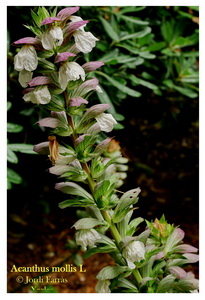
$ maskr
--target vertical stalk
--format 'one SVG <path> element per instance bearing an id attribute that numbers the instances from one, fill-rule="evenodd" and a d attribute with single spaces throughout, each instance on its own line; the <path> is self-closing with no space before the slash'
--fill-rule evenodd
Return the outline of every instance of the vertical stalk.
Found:
<path id="1" fill-rule="evenodd" d="M 114 239 L 117 246 L 119 249 L 119 244 L 121 240 L 122 239 L 118 230 L 114 223 L 112 221 L 110 216 L 108 212 L 104 210 L 105 211 L 101 211 L 101 213 L 104 219 L 110 226 L 110 230 L 111 234 Z M 88 163 L 81 163 L 82 166 L 88 176 L 87 178 L 87 182 L 93 196 L 94 196 L 95 181 L 93 179 L 90 173 L 90 170 L 87 164 Z M 68 122 L 70 126 L 71 126 L 73 130 L 73 134 L 71 136 L 74 146 L 75 145 L 75 141 L 78 137 L 78 136 L 75 132 L 75 127 L 73 121 L 72 116 L 68 116 Z M 134 269 L 132 272 L 133 275 L 138 285 L 142 278 L 138 269 Z M 68 95 L 66 91 L 64 97 L 65 95 L 66 107 L 68 103 Z"/>

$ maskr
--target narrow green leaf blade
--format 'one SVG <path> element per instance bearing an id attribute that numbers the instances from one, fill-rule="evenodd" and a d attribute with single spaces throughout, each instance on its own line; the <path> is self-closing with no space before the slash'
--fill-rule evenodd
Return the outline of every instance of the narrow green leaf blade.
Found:
<path id="1" fill-rule="evenodd" d="M 108 21 L 107 21 L 101 17 L 100 16 L 100 20 L 106 32 L 111 39 L 115 41 L 118 41 L 119 39 L 118 33 L 116 31 L 115 32 L 113 28 Z"/>

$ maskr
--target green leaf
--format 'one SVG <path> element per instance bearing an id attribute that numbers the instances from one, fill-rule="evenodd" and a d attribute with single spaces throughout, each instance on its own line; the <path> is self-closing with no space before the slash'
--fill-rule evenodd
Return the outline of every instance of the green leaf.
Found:
<path id="1" fill-rule="evenodd" d="M 119 39 L 118 33 L 116 31 L 115 32 L 113 28 L 108 21 L 107 21 L 101 17 L 99 17 L 100 20 L 105 30 L 110 38 L 115 41 L 118 41 Z"/>
<path id="2" fill-rule="evenodd" d="M 129 76 L 130 80 L 134 83 L 133 84 L 141 85 L 146 87 L 152 90 L 154 90 L 158 89 L 158 87 L 152 83 L 149 82 L 139 78 L 132 74 L 132 75 Z"/>
<path id="3" fill-rule="evenodd" d="M 105 224 L 104 220 L 103 222 L 97 219 L 93 218 L 83 218 L 79 220 L 71 227 L 75 227 L 76 230 L 83 229 L 89 229 L 93 228 L 98 225 Z"/>
<path id="4" fill-rule="evenodd" d="M 139 52 L 139 56 L 147 59 L 152 59 L 156 58 L 156 55 L 151 53 L 147 51 L 143 52 Z"/>
<path id="5" fill-rule="evenodd" d="M 149 27 L 147 27 L 141 31 L 131 34 L 126 35 L 120 38 L 119 41 L 123 41 L 128 39 L 141 38 L 145 36 L 151 32 L 151 28 Z"/>
<path id="6" fill-rule="evenodd" d="M 30 144 L 9 144 L 8 147 L 11 151 L 12 150 L 16 152 L 19 152 L 29 154 L 37 154 L 37 153 L 33 151 L 34 145 Z"/>
<path id="7" fill-rule="evenodd" d="M 99 74 L 106 78 L 110 83 L 121 91 L 133 97 L 140 97 L 141 95 L 142 94 L 138 92 L 121 84 L 117 81 L 106 74 L 99 72 L 97 73 Z"/>
<path id="8" fill-rule="evenodd" d="M 128 224 L 127 228 L 126 235 L 131 236 L 134 234 L 137 229 L 137 226 L 144 221 L 144 219 L 140 217 L 134 219 Z"/>
<path id="9" fill-rule="evenodd" d="M 23 126 L 17 124 L 11 123 L 7 123 L 7 131 L 11 133 L 17 133 L 22 131 L 23 130 Z"/>
<path id="10" fill-rule="evenodd" d="M 94 205 L 94 201 L 90 200 L 91 199 L 79 198 L 74 198 L 76 199 L 72 199 L 66 200 L 64 201 L 59 203 L 59 208 L 63 209 L 69 207 L 83 207 L 90 206 Z"/>
<path id="11" fill-rule="evenodd" d="M 118 287 L 121 287 L 129 289 L 133 289 L 133 293 L 134 291 L 137 292 L 138 292 L 138 290 L 136 286 L 129 280 L 124 278 L 119 278 L 117 284 Z"/>
<path id="12" fill-rule="evenodd" d="M 152 52 L 158 51 L 166 47 L 166 43 L 163 41 L 161 42 L 157 42 L 152 44 L 145 49 L 149 51 Z"/>
<path id="13" fill-rule="evenodd" d="M 9 111 L 12 106 L 12 103 L 9 101 L 7 101 L 7 111 Z"/>
<path id="14" fill-rule="evenodd" d="M 147 7 L 143 6 L 129 6 L 121 8 L 117 14 L 123 14 L 133 12 L 137 12 L 145 9 Z"/>
<path id="15" fill-rule="evenodd" d="M 23 180 L 21 176 L 12 169 L 8 168 L 7 169 L 7 177 L 9 181 L 13 183 L 18 184 L 22 183 Z"/>
<path id="16" fill-rule="evenodd" d="M 114 211 L 114 213 L 112 217 L 113 222 L 116 223 L 117 223 L 123 220 L 123 219 L 131 209 L 130 206 L 138 202 L 138 195 L 140 191 L 139 187 L 135 189 L 133 189 L 125 193 L 124 194 L 120 199 Z"/>
<path id="17" fill-rule="evenodd" d="M 34 11 L 32 9 L 31 11 L 31 15 L 34 21 L 39 28 L 41 25 L 41 21 Z"/>
<path id="18" fill-rule="evenodd" d="M 98 243 L 98 246 L 90 249 L 84 254 L 84 258 L 86 259 L 93 255 L 93 254 L 100 253 L 108 253 L 112 252 L 116 250 L 116 246 L 107 245 L 101 246 L 100 247 Z"/>
<path id="19" fill-rule="evenodd" d="M 172 287 L 173 283 L 174 282 L 176 278 L 172 275 L 169 275 L 167 276 L 161 280 L 158 286 L 156 293 L 169 293 L 169 289 Z"/>
<path id="20" fill-rule="evenodd" d="M 125 271 L 129 271 L 129 268 L 126 266 L 108 266 L 104 268 L 97 274 L 96 278 L 99 280 L 101 280 L 112 279 L 116 277 L 122 273 L 127 272 Z"/>
<path id="21" fill-rule="evenodd" d="M 62 192 L 67 194 L 80 196 L 84 198 L 86 198 L 92 201 L 92 203 L 94 202 L 93 197 L 84 189 L 79 185 L 73 182 L 60 182 L 62 183 L 57 183 L 55 187 L 56 189 L 61 191 Z"/>
<path id="22" fill-rule="evenodd" d="M 7 160 L 12 163 L 16 163 L 14 164 L 18 163 L 18 157 L 16 155 L 11 149 L 7 148 Z"/>
<path id="23" fill-rule="evenodd" d="M 190 98 L 196 98 L 198 97 L 198 93 L 196 93 L 192 90 L 188 88 L 181 87 L 174 85 L 173 84 L 173 89 L 177 90 L 177 91 L 186 96 Z"/>
<path id="24" fill-rule="evenodd" d="M 140 25 L 148 25 L 149 23 L 150 22 L 139 20 L 141 19 L 131 16 L 127 17 L 129 16 L 120 15 L 120 18 L 128 22 L 134 23 Z"/>

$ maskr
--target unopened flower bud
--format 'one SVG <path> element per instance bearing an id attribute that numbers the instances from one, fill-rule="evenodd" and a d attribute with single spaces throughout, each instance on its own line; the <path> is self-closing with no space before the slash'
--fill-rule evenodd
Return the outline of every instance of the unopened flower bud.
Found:
<path id="1" fill-rule="evenodd" d="M 97 231 L 94 229 L 81 229 L 83 230 L 79 230 L 76 234 L 76 243 L 81 246 L 84 251 L 86 251 L 88 245 L 89 246 L 91 247 L 94 246 L 96 242 L 98 242 L 101 238 Z"/>
<path id="2" fill-rule="evenodd" d="M 138 262 L 144 259 L 145 257 L 145 247 L 143 243 L 139 241 L 132 241 L 123 249 L 122 254 L 126 259 L 129 267 L 132 269 L 136 268 L 135 267 L 134 262 Z"/>

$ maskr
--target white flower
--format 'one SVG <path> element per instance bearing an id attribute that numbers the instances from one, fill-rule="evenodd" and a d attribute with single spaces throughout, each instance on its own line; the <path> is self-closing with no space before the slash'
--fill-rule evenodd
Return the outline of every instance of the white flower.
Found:
<path id="1" fill-rule="evenodd" d="M 100 114 L 96 117 L 95 118 L 98 124 L 99 125 L 101 130 L 105 132 L 109 132 L 113 130 L 113 125 L 117 124 L 116 120 L 115 120 L 111 114 L 106 113 L 102 113 Z"/>
<path id="2" fill-rule="evenodd" d="M 75 44 L 78 50 L 79 50 L 84 53 L 87 53 L 92 51 L 93 47 L 95 47 L 96 43 L 98 40 L 91 32 L 87 32 L 80 30 L 76 30 L 74 34 L 73 35 L 75 40 Z"/>
<path id="3" fill-rule="evenodd" d="M 28 71 L 32 71 L 36 69 L 38 64 L 38 60 L 36 52 L 33 46 L 31 45 L 24 45 L 19 52 L 15 55 L 14 60 L 14 66 L 15 70 L 20 71 L 24 70 L 24 69 Z"/>
<path id="4" fill-rule="evenodd" d="M 27 102 L 31 102 L 35 104 L 46 104 L 50 102 L 51 98 L 51 96 L 47 86 L 38 86 L 32 91 L 24 95 L 23 99 Z"/>
<path id="5" fill-rule="evenodd" d="M 80 229 L 76 234 L 76 243 L 79 245 L 81 245 L 83 250 L 86 251 L 88 245 L 89 246 L 91 247 L 94 246 L 96 242 L 98 242 L 101 238 L 97 231 L 94 229 Z"/>
<path id="6" fill-rule="evenodd" d="M 129 267 L 132 269 L 136 268 L 135 267 L 134 262 L 138 262 L 144 259 L 145 257 L 145 247 L 143 243 L 139 241 L 132 241 L 123 249 L 122 254 L 126 259 Z"/>
<path id="7" fill-rule="evenodd" d="M 18 80 L 22 87 L 27 87 L 29 81 L 31 81 L 33 73 L 24 69 L 21 71 L 20 71 Z"/>
<path id="8" fill-rule="evenodd" d="M 84 82 L 85 78 L 85 74 L 84 70 L 78 63 L 74 62 L 66 62 L 60 67 L 59 72 L 59 82 L 62 89 L 65 90 L 69 81 L 73 80 L 73 81 L 77 80 L 81 78 Z"/>
<path id="9" fill-rule="evenodd" d="M 99 280 L 95 288 L 96 292 L 99 293 L 111 293 L 111 291 L 109 287 L 110 285 L 110 280 L 106 279 L 108 280 Z"/>
<path id="10" fill-rule="evenodd" d="M 95 47 L 96 43 L 99 39 L 98 39 L 90 32 L 86 32 L 85 33 L 84 28 L 86 25 L 87 24 L 83 25 L 76 30 L 73 35 L 75 40 L 75 44 L 78 50 L 84 53 L 86 53 L 91 52 L 93 47 Z M 82 21 L 84 20 L 80 17 L 76 16 L 71 16 L 70 19 L 71 19 L 71 23 Z"/>
<path id="11" fill-rule="evenodd" d="M 56 45 L 55 44 L 59 46 L 62 44 L 63 40 L 63 33 L 60 27 L 55 26 L 45 32 L 42 36 L 42 37 L 41 41 L 44 49 L 49 50 L 54 49 L 52 48 Z"/>

